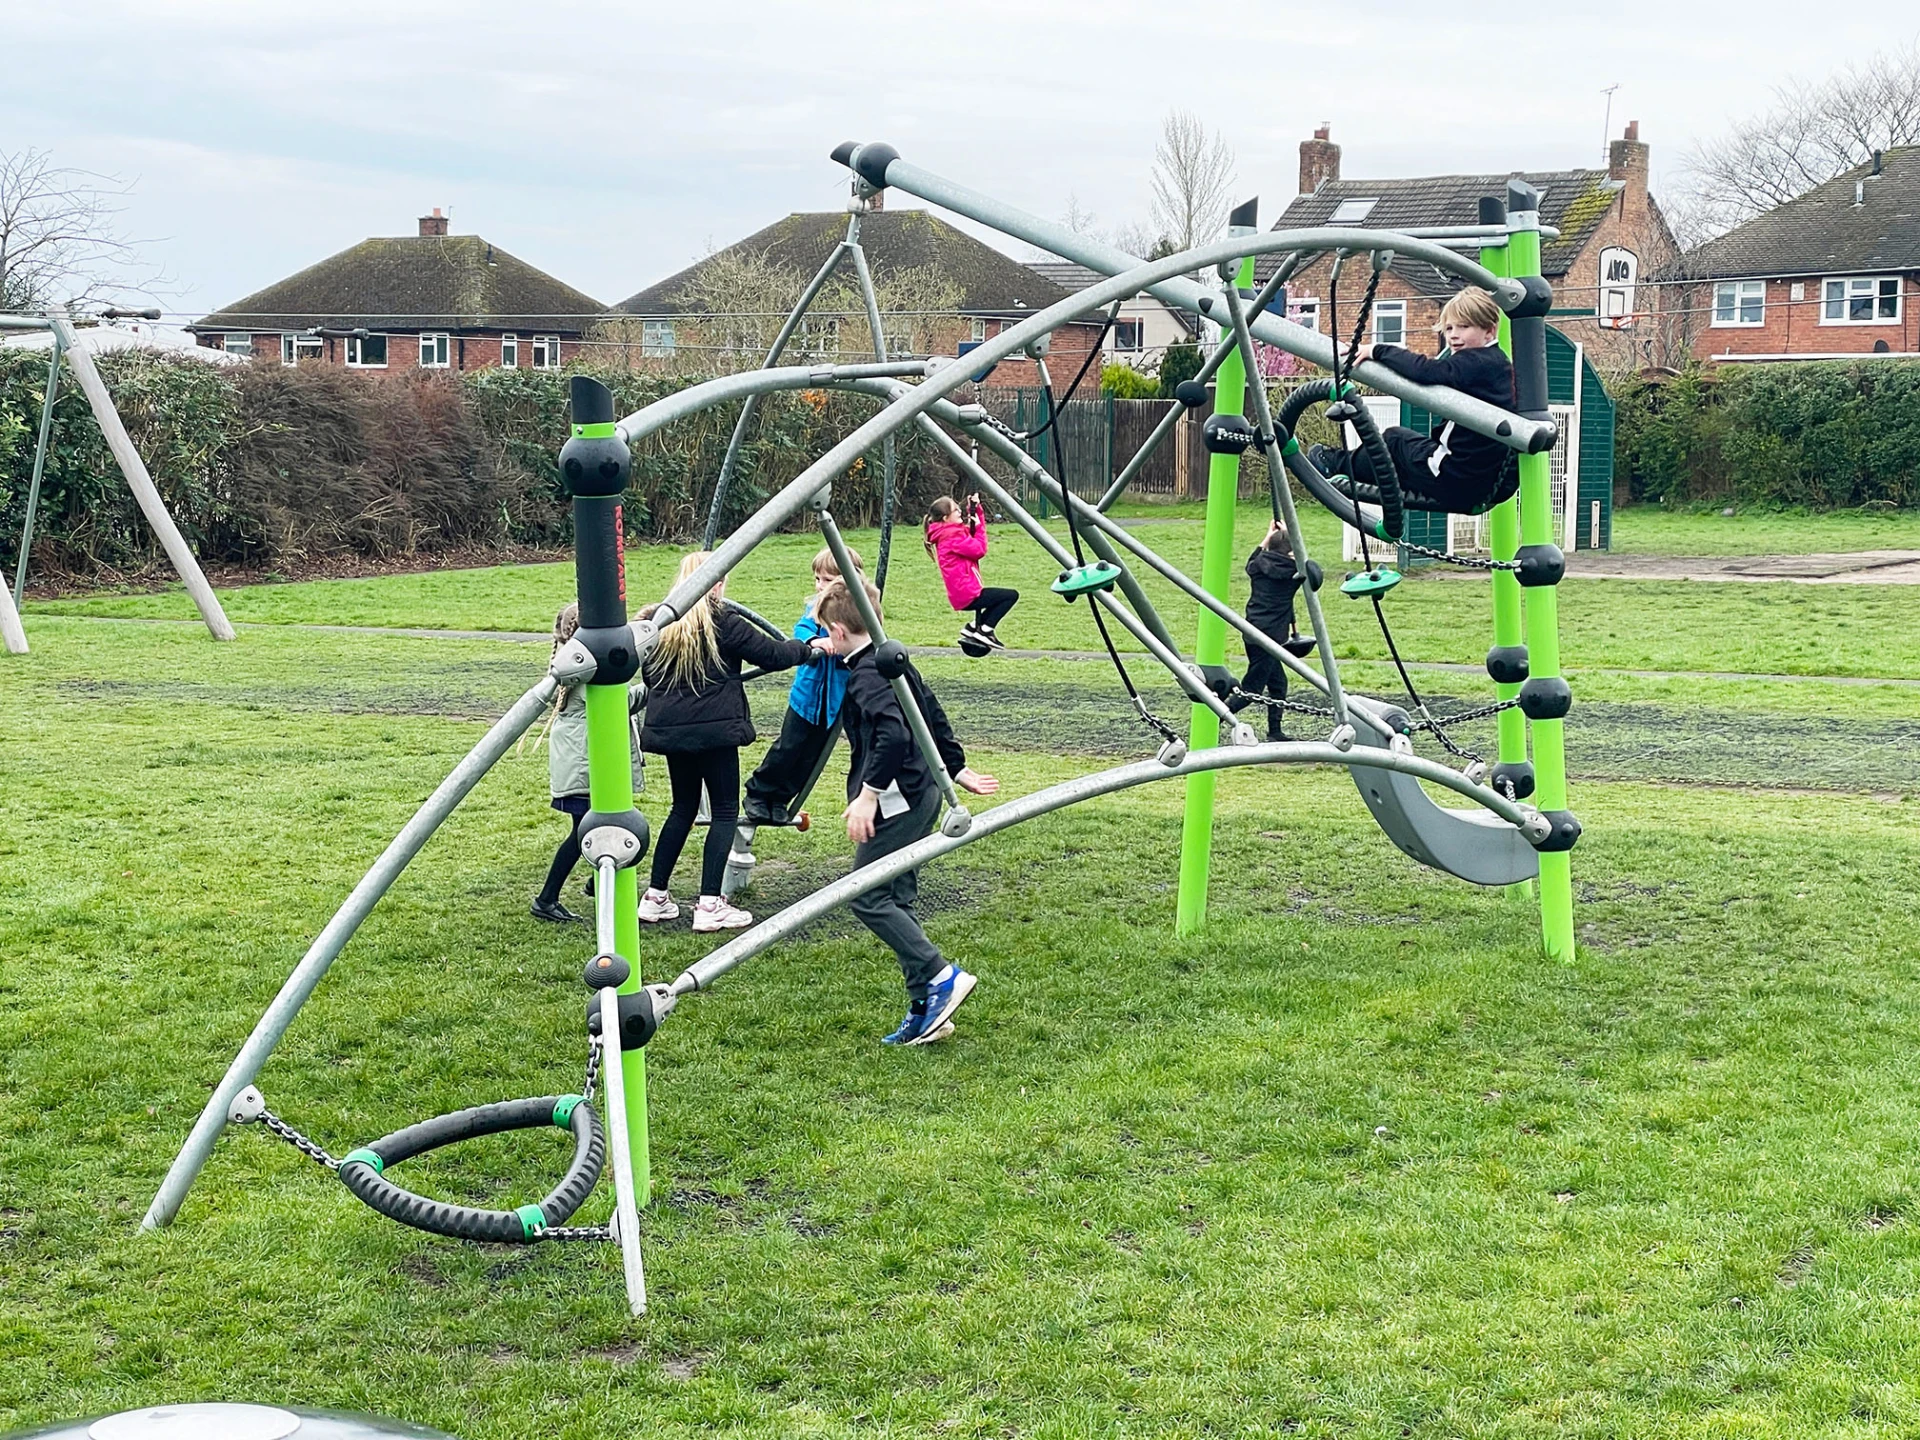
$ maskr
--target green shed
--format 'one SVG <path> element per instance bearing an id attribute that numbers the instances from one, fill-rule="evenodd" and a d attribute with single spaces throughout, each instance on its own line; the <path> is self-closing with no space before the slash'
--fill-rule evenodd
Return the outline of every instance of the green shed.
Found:
<path id="1" fill-rule="evenodd" d="M 1550 408 L 1559 424 L 1559 439 L 1550 455 L 1557 541 L 1565 551 L 1610 548 L 1613 491 L 1615 407 L 1598 374 L 1580 346 L 1555 327 L 1547 327 L 1547 355 Z M 1486 517 L 1409 514 L 1405 537 L 1415 543 L 1460 554 L 1488 549 Z M 1430 416 L 1424 409 L 1401 402 L 1398 423 L 1424 431 L 1430 428 Z M 1403 564 L 1436 563 L 1402 553 Z"/>

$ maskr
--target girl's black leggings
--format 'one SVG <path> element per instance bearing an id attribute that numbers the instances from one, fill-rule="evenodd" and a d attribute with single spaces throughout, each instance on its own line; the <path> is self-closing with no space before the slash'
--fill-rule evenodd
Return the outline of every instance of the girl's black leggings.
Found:
<path id="1" fill-rule="evenodd" d="M 703 849 L 700 895 L 718 896 L 738 823 L 740 794 L 739 751 L 735 746 L 665 755 L 672 796 L 670 812 L 657 837 L 651 865 L 650 886 L 664 891 L 696 821 L 703 783 L 710 802 L 710 823 Z"/>
<path id="2" fill-rule="evenodd" d="M 992 630 L 1018 602 L 1019 593 L 1016 589 L 1005 587 L 988 587 L 982 589 L 976 597 L 971 606 L 975 613 L 975 623 L 978 628 Z"/>

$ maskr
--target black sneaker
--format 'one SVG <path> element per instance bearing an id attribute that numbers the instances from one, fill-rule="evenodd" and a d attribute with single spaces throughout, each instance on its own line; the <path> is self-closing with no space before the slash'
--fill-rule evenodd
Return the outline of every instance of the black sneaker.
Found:
<path id="1" fill-rule="evenodd" d="M 991 627 L 978 629 L 976 637 L 993 649 L 1004 651 L 1009 647 L 998 636 L 996 631 Z"/>
<path id="2" fill-rule="evenodd" d="M 570 911 L 558 900 L 548 901 L 536 897 L 530 904 L 530 913 L 535 917 L 552 923 L 585 923 L 584 918 Z"/>
<path id="3" fill-rule="evenodd" d="M 775 819 L 775 810 L 764 801 L 750 797 L 744 803 L 742 817 L 748 823 L 756 825 L 776 825 L 784 823 L 784 811 L 779 819 Z"/>
<path id="4" fill-rule="evenodd" d="M 1316 444 L 1309 448 L 1307 458 L 1314 468 L 1329 479 L 1346 474 L 1347 465 L 1346 452 L 1328 446 Z"/>

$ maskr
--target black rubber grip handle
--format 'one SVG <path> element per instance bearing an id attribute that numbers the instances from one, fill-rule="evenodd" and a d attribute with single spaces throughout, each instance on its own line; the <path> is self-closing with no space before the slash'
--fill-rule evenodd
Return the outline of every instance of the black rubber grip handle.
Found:
<path id="1" fill-rule="evenodd" d="M 1390 539 L 1398 540 L 1404 528 L 1404 504 L 1391 454 L 1365 406 L 1357 404 L 1355 424 L 1370 463 L 1380 480 L 1381 511 L 1380 529 Z M 1297 448 L 1286 457 L 1289 469 L 1316 500 L 1345 523 L 1367 534 L 1379 534 L 1362 514 L 1356 502 L 1335 490 Z M 1309 406 L 1329 400 L 1333 386 L 1330 380 L 1312 380 L 1289 393 L 1275 417 L 1276 430 L 1282 432 L 1281 443 L 1294 438 L 1296 426 Z"/>
<path id="2" fill-rule="evenodd" d="M 1367 406 L 1356 403 L 1352 422 L 1360 437 L 1375 476 L 1381 499 L 1381 526 L 1390 540 L 1399 540 L 1404 530 L 1404 504 L 1396 468 L 1391 454 Z"/>
<path id="3" fill-rule="evenodd" d="M 367 1205 L 390 1218 L 419 1229 L 455 1238 L 493 1243 L 522 1244 L 537 1240 L 518 1211 L 482 1209 L 433 1200 L 407 1191 L 386 1178 L 384 1171 L 408 1158 L 464 1140 L 492 1134 L 552 1126 L 556 1107 L 567 1097 L 553 1096 L 480 1105 L 409 1126 L 365 1147 L 381 1160 L 381 1169 L 353 1155 L 342 1161 L 338 1173 L 343 1184 Z M 579 1207 L 597 1184 L 605 1159 L 605 1137 L 592 1105 L 581 1099 L 573 1105 L 568 1125 L 575 1140 L 575 1152 L 564 1179 L 538 1204 L 547 1226 L 563 1224 Z"/>

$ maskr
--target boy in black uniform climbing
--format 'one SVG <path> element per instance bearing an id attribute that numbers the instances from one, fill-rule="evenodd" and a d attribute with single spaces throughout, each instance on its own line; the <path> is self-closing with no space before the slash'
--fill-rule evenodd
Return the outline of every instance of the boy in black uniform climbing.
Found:
<path id="1" fill-rule="evenodd" d="M 1292 554 L 1289 534 L 1277 518 L 1261 544 L 1250 554 L 1245 567 L 1252 586 L 1244 617 L 1276 644 L 1285 644 L 1295 633 L 1294 599 L 1302 584 Z M 1282 662 L 1263 647 L 1247 644 L 1249 665 L 1238 695 L 1228 701 L 1228 708 L 1237 714 L 1264 694 L 1284 702 L 1287 691 L 1287 672 Z M 1286 741 L 1281 707 L 1268 706 L 1267 742 Z"/>
<path id="2" fill-rule="evenodd" d="M 1513 495 L 1519 482 L 1513 452 L 1499 441 L 1446 420 L 1429 435 L 1401 426 L 1388 427 L 1381 435 L 1393 459 L 1402 495 L 1409 510 L 1479 515 Z M 1511 411 L 1516 403 L 1514 370 L 1498 344 L 1499 308 L 1491 293 L 1470 286 L 1451 297 L 1441 311 L 1439 327 L 1449 353 L 1433 359 L 1396 344 L 1362 345 L 1356 358 L 1372 359 L 1417 384 L 1448 387 Z M 1326 477 L 1351 477 L 1334 483 L 1356 500 L 1379 503 L 1378 485 L 1364 448 L 1351 451 L 1314 445 L 1307 457 Z"/>

